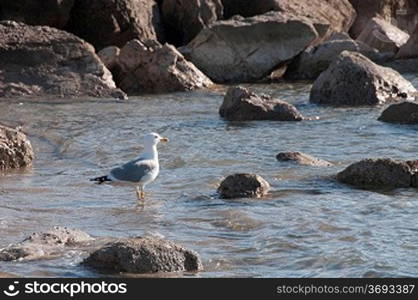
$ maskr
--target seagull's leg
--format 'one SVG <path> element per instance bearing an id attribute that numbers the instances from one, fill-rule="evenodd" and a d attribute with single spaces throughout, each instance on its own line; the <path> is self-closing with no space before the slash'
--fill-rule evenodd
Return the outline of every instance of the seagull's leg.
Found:
<path id="1" fill-rule="evenodd" d="M 141 198 L 142 188 L 141 191 L 138 185 L 136 188 L 136 192 L 138 200 L 139 200 L 143 199 Z"/>
<path id="2" fill-rule="evenodd" d="M 141 187 L 141 195 L 140 195 L 142 200 L 145 200 L 145 192 L 143 187 Z"/>

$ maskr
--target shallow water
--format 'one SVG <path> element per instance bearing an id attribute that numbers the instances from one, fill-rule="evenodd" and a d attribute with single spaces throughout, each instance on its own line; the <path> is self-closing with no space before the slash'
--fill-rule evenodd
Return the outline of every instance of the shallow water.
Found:
<path id="1" fill-rule="evenodd" d="M 78 228 L 98 237 L 121 237 L 143 235 L 160 235 L 200 252 L 206 271 L 185 276 L 210 277 L 333 277 L 418 276 L 418 222 L 418 190 L 400 189 L 387 194 L 353 189 L 335 182 L 332 176 L 351 162 L 367 157 L 417 158 L 418 140 L 418 126 L 392 125 L 376 121 L 383 108 L 328 108 L 308 103 L 309 84 L 293 84 L 253 85 L 257 91 L 273 94 L 296 105 L 304 115 L 318 120 L 298 122 L 263 122 L 229 123 L 217 116 L 225 87 L 210 91 L 133 98 L 125 102 L 106 100 L 27 102 L 0 102 L 0 121 L 12 125 L 22 124 L 31 139 L 36 155 L 33 168 L 25 171 L 9 172 L 0 177 L 0 246 L 19 241 L 31 233 L 44 230 L 56 225 Z M 141 151 L 140 137 L 151 130 L 170 138 L 170 143 L 159 146 L 161 170 L 159 178 L 148 187 L 146 206 L 142 211 L 137 205 L 134 190 L 128 186 L 94 185 L 87 179 L 104 174 L 108 169 L 134 157 Z M 0 271 L 25 276 L 101 276 L 79 265 L 86 252 L 73 250 L 57 259 L 0 263 Z M 235 172 L 252 172 L 260 174 L 272 184 L 272 192 L 264 199 L 221 200 L 217 198 L 216 189 L 222 177 Z M 336 167 L 318 168 L 277 162 L 275 156 L 278 151 L 302 151 L 335 163 Z M 418 77 L 408 77 L 418 86 Z"/>

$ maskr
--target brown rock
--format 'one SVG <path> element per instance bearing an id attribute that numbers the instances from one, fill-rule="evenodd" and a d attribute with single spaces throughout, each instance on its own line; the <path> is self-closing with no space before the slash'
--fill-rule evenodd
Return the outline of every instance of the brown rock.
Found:
<path id="1" fill-rule="evenodd" d="M 27 138 L 25 134 L 15 129 L 1 125 L 0 126 L 0 170 L 4 170 L 8 169 L 26 167 L 31 165 L 34 155 L 32 147 L 30 142 Z"/>
<path id="2" fill-rule="evenodd" d="M 321 167 L 325 167 L 332 166 L 333 164 L 329 162 L 312 156 L 304 153 L 298 152 L 280 152 L 282 153 L 278 153 L 276 157 L 278 161 L 292 161 L 302 165 L 314 166 Z"/>
<path id="3" fill-rule="evenodd" d="M 220 0 L 163 0 L 161 8 L 162 15 L 166 28 L 167 43 L 168 42 L 177 46 L 186 44 L 192 40 L 201 30 L 215 21 L 223 19 L 223 6 Z"/>
<path id="4" fill-rule="evenodd" d="M 145 238 L 141 238 L 123 239 L 113 242 L 94 252 L 90 256 L 84 260 L 84 264 L 96 269 L 117 272 L 142 273 L 171 272 L 179 272 L 186 271 L 190 272 L 203 270 L 200 258 L 196 252 L 186 249 L 182 246 L 166 240 L 148 237 Z"/>
<path id="5" fill-rule="evenodd" d="M 418 25 L 415 30 L 411 35 L 409 39 L 405 44 L 401 46 L 396 56 L 397 59 L 418 58 Z"/>
<path id="6" fill-rule="evenodd" d="M 257 95 L 242 87 L 232 87 L 228 89 L 219 111 L 220 116 L 228 120 L 233 121 L 265 120 L 286 121 L 299 121 L 303 120 L 302 114 L 292 105 L 281 100 L 272 98 L 266 95 Z"/>
<path id="7" fill-rule="evenodd" d="M 385 122 L 393 123 L 414 124 L 418 124 L 418 104 L 411 102 L 403 102 L 398 104 L 394 104 L 385 109 L 382 113 L 378 120 Z"/>
<path id="8" fill-rule="evenodd" d="M 71 12 L 71 18 L 66 28 L 66 30 L 71 32 L 91 43 L 98 50 L 111 45 L 122 47 L 129 41 L 133 39 L 138 39 L 142 40 L 149 39 L 164 41 L 163 27 L 161 23 L 159 9 L 157 3 L 153 0 L 87 0 L 75 0 L 74 6 Z"/>
<path id="9" fill-rule="evenodd" d="M 268 193 L 270 187 L 269 183 L 260 176 L 255 174 L 234 174 L 230 175 L 223 180 L 218 188 L 218 192 L 221 198 L 260 198 Z"/>
<path id="10" fill-rule="evenodd" d="M 0 22 L 0 97 L 15 98 L 62 97 L 69 98 L 90 97 L 123 98 L 127 96 L 116 87 L 111 74 L 96 55 L 92 46 L 72 34 L 46 26 L 31 26 L 10 21 Z"/>
<path id="11" fill-rule="evenodd" d="M 119 48 L 115 46 L 109 46 L 105 48 L 104 48 L 97 53 L 97 54 L 106 67 L 110 70 L 112 70 L 117 65 L 119 57 L 120 52 L 120 48 Z"/>
<path id="12" fill-rule="evenodd" d="M 210 86 L 213 83 L 199 70 L 190 62 L 189 62 L 178 52 L 176 48 L 168 44 L 162 45 L 155 41 L 150 40 L 143 42 L 136 40 L 132 40 L 122 48 L 118 58 L 119 73 L 115 75 L 119 87 L 129 94 L 152 93 L 163 93 L 192 90 Z"/>
<path id="13" fill-rule="evenodd" d="M 314 83 L 310 95 L 310 101 L 315 103 L 333 105 L 358 106 L 371 105 L 378 105 L 393 101 L 400 101 L 415 97 L 417 91 L 412 84 L 397 72 L 391 69 L 377 65 L 359 53 L 344 51 L 339 55 L 338 59 L 333 62 L 327 70 L 322 73 Z"/>

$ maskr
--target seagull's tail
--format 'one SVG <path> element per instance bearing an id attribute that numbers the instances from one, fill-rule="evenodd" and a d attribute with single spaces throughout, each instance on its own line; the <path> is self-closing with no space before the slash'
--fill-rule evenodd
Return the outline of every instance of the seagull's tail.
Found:
<path id="1" fill-rule="evenodd" d="M 91 178 L 90 181 L 94 181 L 98 183 L 99 184 L 101 184 L 107 181 L 113 181 L 106 175 L 104 176 L 97 177 L 95 178 Z"/>

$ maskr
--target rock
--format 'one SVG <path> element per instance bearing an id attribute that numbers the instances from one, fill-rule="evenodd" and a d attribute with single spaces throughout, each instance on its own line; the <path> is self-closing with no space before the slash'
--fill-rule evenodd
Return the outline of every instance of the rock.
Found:
<path id="1" fill-rule="evenodd" d="M 12 20 L 25 23 L 31 25 L 44 25 L 59 28 L 63 28 L 67 23 L 70 17 L 70 13 L 73 6 L 74 0 L 14 0 L 10 1 L 6 0 L 7 1 L 0 1 L 0 20 Z"/>
<path id="2" fill-rule="evenodd" d="M 224 100 L 219 110 L 220 116 L 230 121 L 268 120 L 283 121 L 299 121 L 303 120 L 302 114 L 292 105 L 281 100 L 272 98 L 266 95 L 257 95 L 242 87 L 230 87 L 225 95 Z"/>
<path id="3" fill-rule="evenodd" d="M 396 10 L 395 20 L 394 24 L 400 29 L 410 34 L 412 34 L 418 25 L 418 0 L 403 0 L 399 2 L 400 8 Z"/>
<path id="4" fill-rule="evenodd" d="M 164 41 L 164 34 L 159 9 L 157 3 L 153 0 L 87 0 L 75 0 L 74 6 L 71 12 L 71 18 L 65 30 L 73 33 L 91 43 L 98 51 L 107 46 L 115 46 L 122 47 L 129 41 L 133 39 L 138 39 L 142 40 L 149 39 Z"/>
<path id="5" fill-rule="evenodd" d="M 382 52 L 389 52 L 395 54 L 398 52 L 399 48 L 407 42 L 409 38 L 409 34 L 406 33 L 396 27 L 392 25 L 388 22 L 379 18 L 372 18 L 367 24 L 359 36 L 358 35 L 357 41 L 363 42 L 371 47 L 376 49 Z"/>
<path id="6" fill-rule="evenodd" d="M 390 60 L 382 64 L 383 66 L 391 68 L 402 74 L 407 73 L 409 73 L 414 74 L 418 72 L 418 58 L 409 58 L 411 59 L 406 59 Z"/>
<path id="7" fill-rule="evenodd" d="M 119 48 L 115 46 L 109 46 L 105 48 L 104 48 L 97 53 L 97 54 L 106 67 L 110 70 L 111 70 L 117 65 L 120 52 L 120 48 Z"/>
<path id="8" fill-rule="evenodd" d="M 393 123 L 414 124 L 418 124 L 418 104 L 411 102 L 403 102 L 398 104 L 394 104 L 385 109 L 382 113 L 378 120 L 385 122 Z"/>
<path id="9" fill-rule="evenodd" d="M 195 252 L 187 249 L 182 246 L 166 240 L 148 237 L 142 238 L 123 239 L 106 245 L 102 248 L 94 252 L 84 260 L 84 264 L 96 269 L 117 272 L 142 273 L 169 272 L 179 272 L 186 271 L 190 272 L 199 271 L 203 269 L 199 255 Z"/>
<path id="10" fill-rule="evenodd" d="M 344 51 L 339 56 L 330 66 L 329 68 L 320 75 L 314 83 L 310 95 L 310 101 L 314 103 L 333 105 L 358 106 L 367 105 L 380 105 L 392 101 L 400 101 L 415 97 L 417 91 L 409 81 L 404 78 L 397 72 L 391 69 L 377 65 L 361 54 L 352 52 Z"/>
<path id="11" fill-rule="evenodd" d="M 401 46 L 396 56 L 397 59 L 418 58 L 418 25 L 415 30 L 411 35 L 409 39 L 405 44 Z"/>
<path id="12" fill-rule="evenodd" d="M 164 22 L 166 26 L 166 30 L 167 42 L 168 42 L 177 46 L 187 44 L 203 29 L 215 21 L 223 19 L 223 6 L 220 0 L 163 0 L 161 8 L 162 16 Z"/>
<path id="13" fill-rule="evenodd" d="M 249 17 L 266 13 L 270 11 L 277 11 L 304 16 L 321 21 L 330 25 L 330 32 L 348 32 L 355 19 L 356 15 L 355 11 L 348 0 L 270 0 L 223 0 L 225 17 L 229 18 L 233 15 L 237 14 L 245 17 Z"/>
<path id="14" fill-rule="evenodd" d="M 333 164 L 329 162 L 312 156 L 304 153 L 298 152 L 279 152 L 276 157 L 278 161 L 290 161 L 297 162 L 298 164 L 311 166 L 324 167 L 332 166 Z"/>
<path id="15" fill-rule="evenodd" d="M 221 198 L 229 199 L 230 198 L 260 198 L 266 195 L 269 191 L 270 187 L 269 183 L 260 176 L 255 174 L 234 174 L 226 177 L 221 183 L 217 190 Z"/>
<path id="16" fill-rule="evenodd" d="M 127 96 L 116 87 L 111 74 L 96 55 L 92 46 L 72 34 L 46 26 L 31 26 L 11 21 L 0 22 L 0 97 L 15 98 L 60 97 L 71 98 L 90 97 L 123 98 Z"/>
<path id="17" fill-rule="evenodd" d="M 119 71 L 115 76 L 118 86 L 123 90 L 129 94 L 152 93 L 166 93 L 180 91 L 187 91 L 207 87 L 213 83 L 198 69 L 190 62 L 185 59 L 182 54 L 178 52 L 174 46 L 168 44 L 162 45 L 155 41 L 150 40 L 143 42 L 136 40 L 132 40 L 122 48 L 118 58 L 118 65 Z"/>
<path id="18" fill-rule="evenodd" d="M 214 22 L 210 27 L 202 30 L 191 43 L 182 48 L 182 53 L 210 78 L 216 82 L 249 82 L 261 79 L 268 75 L 279 66 L 286 63 L 301 52 L 327 31 L 328 25 L 320 23 L 313 23 L 311 19 L 278 12 L 273 12 L 249 18 L 236 17 L 230 20 Z"/>
<path id="19" fill-rule="evenodd" d="M 411 187 L 411 177 L 414 172 L 413 168 L 406 162 L 383 158 L 378 159 L 364 159 L 349 166 L 344 170 L 337 174 L 337 180 L 343 183 L 362 188 L 368 188 L 372 189 L 377 188 L 387 189 Z"/>
<path id="20" fill-rule="evenodd" d="M 308 48 L 291 63 L 288 67 L 285 77 L 289 79 L 316 79 L 322 72 L 326 70 L 329 66 L 344 50 L 361 53 L 373 61 L 381 61 L 386 58 L 377 51 L 377 50 L 370 47 L 362 42 L 352 40 L 348 35 L 343 35 L 339 34 L 338 37 L 331 39 L 317 46 Z"/>
<path id="21" fill-rule="evenodd" d="M 24 259 L 32 259 L 47 258 L 55 254 L 64 247 L 71 247 L 87 243 L 94 239 L 86 233 L 79 230 L 70 229 L 65 227 L 56 226 L 45 232 L 39 233 L 34 233 L 22 241 L 22 242 L 10 245 L 0 250 L 0 261 L 10 261 Z"/>
<path id="22" fill-rule="evenodd" d="M 0 125 L 0 170 L 5 170 L 14 168 L 18 168 L 30 166 L 34 157 L 34 153 L 30 142 L 24 133 L 19 130 Z"/>

